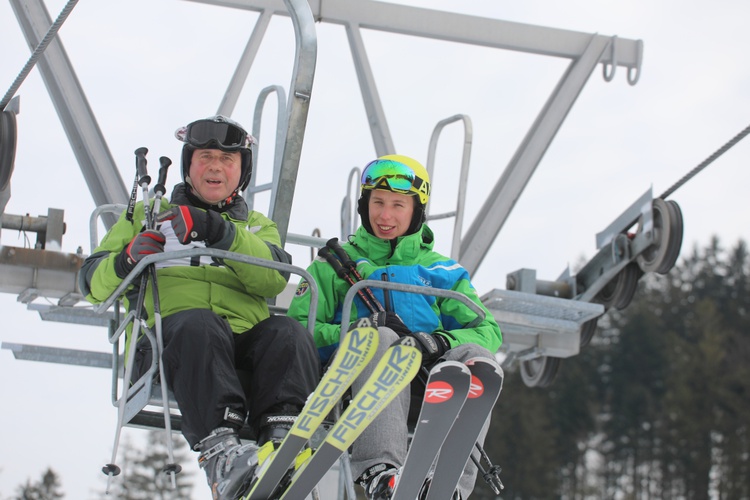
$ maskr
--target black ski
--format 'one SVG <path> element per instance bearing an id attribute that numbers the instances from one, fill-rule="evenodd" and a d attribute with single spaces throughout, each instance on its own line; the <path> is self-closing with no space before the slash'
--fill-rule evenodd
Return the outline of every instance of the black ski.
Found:
<path id="1" fill-rule="evenodd" d="M 427 496 L 427 500 L 436 500 L 440 498 L 449 498 L 456 488 L 484 424 L 491 413 L 502 389 L 503 377 L 503 372 L 497 363 L 485 358 L 473 358 L 465 363 L 471 373 L 471 389 L 460 413 L 443 444 L 443 448 L 446 452 L 439 455 Z"/>
<path id="2" fill-rule="evenodd" d="M 446 361 L 436 365 L 430 372 L 419 417 L 402 471 L 392 498 L 394 500 L 412 500 L 416 498 L 427 474 L 467 398 L 470 389 L 471 373 L 464 364 L 454 361 Z"/>

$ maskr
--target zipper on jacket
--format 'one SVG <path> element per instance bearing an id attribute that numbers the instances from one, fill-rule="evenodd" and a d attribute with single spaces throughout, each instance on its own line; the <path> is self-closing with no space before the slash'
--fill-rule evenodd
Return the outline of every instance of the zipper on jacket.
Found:
<path id="1" fill-rule="evenodd" d="M 384 302 L 385 302 L 384 306 L 387 312 L 393 312 L 393 308 L 390 297 L 389 290 L 384 288 L 383 290 L 384 298 Z M 383 272 L 381 275 L 381 281 L 389 282 L 389 281 L 387 272 Z"/>

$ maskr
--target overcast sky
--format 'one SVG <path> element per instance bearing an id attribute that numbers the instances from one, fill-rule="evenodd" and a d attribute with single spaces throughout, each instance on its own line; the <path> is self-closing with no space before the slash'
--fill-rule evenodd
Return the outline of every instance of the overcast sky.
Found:
<path id="1" fill-rule="evenodd" d="M 750 124 L 750 68 L 747 61 L 749 4 L 740 0 L 720 0 L 711 4 L 690 0 L 613 2 L 597 0 L 504 2 L 493 0 L 458 2 L 417 0 L 403 3 L 518 22 L 644 41 L 643 65 L 638 85 L 630 86 L 621 67 L 612 82 L 604 82 L 600 67 L 595 70 L 472 281 L 481 294 L 504 287 L 506 274 L 521 268 L 535 268 L 540 279 L 553 280 L 570 265 L 595 254 L 595 236 L 650 187 L 656 197 Z M 175 160 L 168 184 L 179 182 L 179 144 L 172 135 L 178 126 L 215 113 L 258 14 L 176 0 L 80 1 L 59 34 L 126 184 L 133 182 L 135 148 L 147 146 L 153 172 L 162 154 Z M 464 229 L 468 228 L 569 62 L 565 60 L 366 31 L 365 43 L 397 151 L 425 162 L 432 129 L 441 120 L 462 112 L 471 118 L 474 134 Z M 101 466 L 110 460 L 117 411 L 110 404 L 110 375 L 106 370 L 20 361 L 0 350 L 0 443 L 0 499 L 13 494 L 17 486 L 51 466 L 60 476 L 68 499 L 97 498 L 91 491 L 104 489 Z M 325 238 L 339 236 L 339 213 L 350 170 L 371 160 L 375 155 L 343 27 L 317 24 L 318 63 L 290 227 L 292 233 L 309 234 L 317 227 Z M 48 207 L 64 209 L 67 228 L 62 252 L 90 251 L 88 222 L 94 204 L 39 73 L 35 68 L 20 89 L 19 139 L 8 214 L 46 215 Z M 685 222 L 683 257 L 716 235 L 727 248 L 747 236 L 750 144 L 741 142 L 669 198 L 679 202 Z M 43 322 L 10 294 L 0 295 L 1 341 L 109 351 L 105 329 Z M 289 86 L 295 44 L 290 19 L 280 17 L 272 21 L 233 117 L 250 128 L 257 94 L 268 85 Z M 456 124 L 443 131 L 433 183 L 433 209 L 444 212 L 455 205 L 462 130 Z M 4 94 L 31 55 L 9 2 L 0 3 L 0 94 Z M 269 180 L 276 104 L 266 106 L 257 183 Z M 437 222 L 438 249 L 448 254 L 452 227 Z M 2 231 L 1 245 L 25 246 L 24 234 Z M 297 265 L 309 264 L 309 249 L 289 246 Z M 67 2 L 47 0 L 46 5 L 53 20 Z M 196 499 L 208 496 L 201 476 L 197 476 Z M 125 432 L 139 439 L 146 432 L 129 429 Z M 260 198 L 256 207 L 266 212 L 267 201 Z"/>

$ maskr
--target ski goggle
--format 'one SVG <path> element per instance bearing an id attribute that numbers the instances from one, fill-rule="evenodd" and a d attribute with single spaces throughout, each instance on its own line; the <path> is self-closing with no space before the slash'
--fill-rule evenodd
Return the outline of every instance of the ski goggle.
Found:
<path id="1" fill-rule="evenodd" d="M 364 169 L 362 173 L 361 180 L 362 189 L 384 189 L 403 194 L 419 194 L 421 204 L 426 204 L 430 191 L 430 184 L 415 174 L 414 170 L 404 164 L 394 160 L 386 159 L 378 159 L 369 163 Z"/>
<path id="2" fill-rule="evenodd" d="M 177 139 L 190 145 L 196 148 L 207 148 L 210 146 L 218 147 L 220 150 L 233 152 L 248 148 L 253 141 L 251 136 L 244 130 L 236 125 L 224 122 L 218 122 L 211 120 L 198 120 L 178 129 L 175 133 Z"/>

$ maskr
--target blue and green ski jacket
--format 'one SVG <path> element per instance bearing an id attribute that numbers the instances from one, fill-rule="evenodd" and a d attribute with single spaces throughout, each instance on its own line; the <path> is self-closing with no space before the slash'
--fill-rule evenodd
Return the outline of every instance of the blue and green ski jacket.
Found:
<path id="1" fill-rule="evenodd" d="M 434 234 L 426 224 L 416 233 L 398 238 L 394 247 L 390 240 L 382 240 L 369 233 L 362 227 L 342 246 L 356 264 L 358 271 L 364 279 L 379 280 L 456 291 L 468 297 L 485 311 L 486 318 L 477 324 L 477 315 L 465 305 L 457 300 L 413 293 L 389 290 L 387 302 L 382 288 L 371 288 L 374 294 L 387 310 L 395 311 L 410 330 L 431 333 L 438 331 L 446 337 L 452 347 L 466 343 L 475 343 L 495 353 L 503 342 L 498 324 L 481 302 L 467 272 L 459 263 L 434 251 Z M 307 269 L 317 284 L 319 293 L 314 337 L 323 363 L 327 362 L 339 344 L 343 301 L 350 285 L 336 274 L 331 265 L 322 258 L 317 258 Z M 287 313 L 307 326 L 310 297 L 309 284 L 302 279 Z M 361 300 L 355 297 L 350 317 L 352 321 L 372 314 Z"/>

